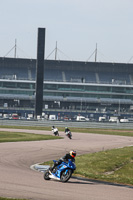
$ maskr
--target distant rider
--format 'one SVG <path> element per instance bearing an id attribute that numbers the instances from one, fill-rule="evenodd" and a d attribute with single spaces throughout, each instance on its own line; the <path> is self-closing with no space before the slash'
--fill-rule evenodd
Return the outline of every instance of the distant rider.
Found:
<path id="1" fill-rule="evenodd" d="M 71 151 L 67 154 L 54 163 L 54 164 L 51 168 L 50 166 L 50 171 L 53 171 L 54 168 L 59 165 L 63 162 L 66 162 L 67 163 L 69 159 L 73 162 L 75 162 L 76 153 L 77 152 L 73 150 Z"/>
<path id="2" fill-rule="evenodd" d="M 59 135 L 58 130 L 55 126 L 52 126 L 52 131 L 54 135 Z"/>
<path id="3" fill-rule="evenodd" d="M 68 132 L 71 132 L 69 128 L 67 127 L 65 127 L 65 132 L 67 136 Z"/>
<path id="4" fill-rule="evenodd" d="M 72 138 L 72 134 L 69 128 L 67 127 L 65 127 L 65 130 L 66 136 L 70 138 L 71 140 Z"/>

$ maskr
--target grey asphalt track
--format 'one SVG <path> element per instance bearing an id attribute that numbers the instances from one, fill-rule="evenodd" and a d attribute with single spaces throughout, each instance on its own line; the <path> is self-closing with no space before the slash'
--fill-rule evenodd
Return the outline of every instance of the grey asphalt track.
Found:
<path id="1" fill-rule="evenodd" d="M 5 197 L 20 198 L 36 200 L 69 200 L 67 199 L 80 200 L 133 200 L 133 188 L 122 186 L 116 185 L 106 184 L 102 182 L 83 180 L 79 179 L 71 178 L 68 183 L 63 183 L 56 181 L 51 180 L 46 182 L 43 178 L 43 173 L 36 171 L 31 169 L 30 166 L 36 163 L 41 163 L 41 162 L 59 158 L 72 149 L 76 150 L 78 154 L 90 153 L 108 149 L 124 147 L 125 146 L 133 145 L 133 137 L 114 136 L 106 135 L 91 134 L 79 133 L 73 133 L 73 138 L 74 139 L 70 140 L 66 137 L 63 138 L 65 139 L 44 141 L 26 142 L 22 142 L 0 143 L 0 196 Z M 27 130 L 21 130 L 23 132 L 35 133 L 44 134 L 53 134 L 49 131 Z M 63 131 L 59 135 L 64 136 Z M 10 131 L 20 131 L 16 129 Z M 0 129 L 1 130 L 8 130 L 6 129 Z"/>

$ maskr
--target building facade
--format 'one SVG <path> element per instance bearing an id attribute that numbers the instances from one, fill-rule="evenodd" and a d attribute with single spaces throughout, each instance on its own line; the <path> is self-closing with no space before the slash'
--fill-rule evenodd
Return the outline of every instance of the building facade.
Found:
<path id="1" fill-rule="evenodd" d="M 132 115 L 133 107 L 133 64 L 115 63 L 82 62 L 71 61 L 44 60 L 44 71 L 43 94 L 43 112 L 53 112 L 62 113 L 69 112 L 90 114 L 94 113 L 115 114 L 128 114 Z M 31 112 L 34 114 L 35 105 L 36 85 L 36 60 L 32 59 L 0 58 L 0 111 L 1 113 L 18 111 L 21 116 L 24 112 L 26 113 Z"/>

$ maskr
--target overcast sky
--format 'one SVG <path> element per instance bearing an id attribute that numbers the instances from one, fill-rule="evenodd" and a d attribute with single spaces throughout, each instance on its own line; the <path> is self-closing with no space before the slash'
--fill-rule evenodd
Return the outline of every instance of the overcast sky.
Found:
<path id="1" fill-rule="evenodd" d="M 96 48 L 96 42 L 97 44 L 97 61 L 104 62 L 116 62 L 133 63 L 133 0 L 0 0 L 0 57 L 4 56 L 13 57 L 14 55 L 14 48 L 9 54 L 8 52 L 14 47 L 16 38 L 17 44 L 17 57 L 28 58 L 36 58 L 37 52 L 37 37 L 38 27 L 46 28 L 45 58 L 54 59 L 55 53 L 51 54 L 55 48 L 57 40 L 57 58 L 61 60 L 94 61 L 94 52 Z"/>

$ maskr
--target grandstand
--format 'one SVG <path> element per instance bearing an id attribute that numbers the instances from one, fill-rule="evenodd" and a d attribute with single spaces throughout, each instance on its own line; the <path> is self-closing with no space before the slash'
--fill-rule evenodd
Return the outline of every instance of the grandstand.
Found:
<path id="1" fill-rule="evenodd" d="M 48 113 L 54 112 L 59 113 L 80 113 L 85 114 L 89 116 L 95 113 L 112 114 L 125 114 L 132 115 L 133 101 L 133 64 L 115 63 L 89 62 L 66 61 L 48 60 L 44 60 L 44 78 L 43 101 L 43 112 Z M 34 113 L 35 101 L 36 63 L 36 59 L 5 58 L 1 57 L 0 60 L 0 113 L 18 112 L 21 116 L 24 113 Z"/>

